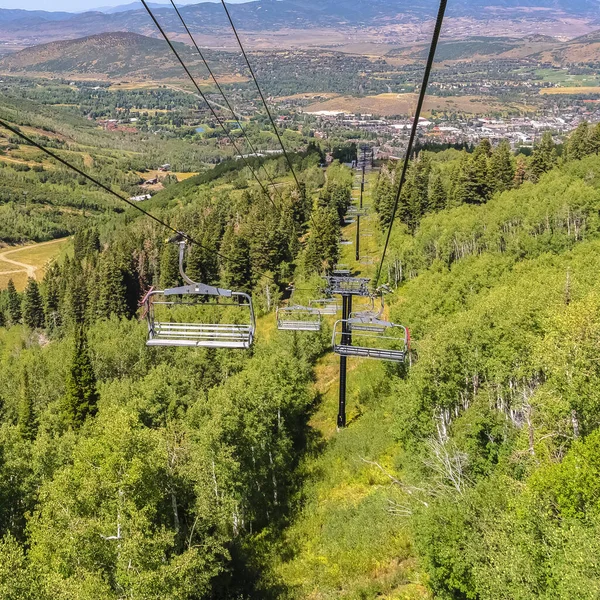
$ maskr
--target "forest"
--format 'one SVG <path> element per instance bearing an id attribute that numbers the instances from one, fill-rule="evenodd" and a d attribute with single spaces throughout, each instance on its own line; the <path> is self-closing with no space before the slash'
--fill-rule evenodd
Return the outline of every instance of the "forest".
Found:
<path id="1" fill-rule="evenodd" d="M 591 599 L 600 595 L 598 458 L 600 302 L 595 283 L 600 261 L 600 127 L 582 123 L 562 146 L 547 133 L 530 156 L 514 156 L 507 142 L 494 147 L 485 139 L 472 151 L 419 152 L 412 161 L 396 215 L 393 210 L 400 166 L 389 162 L 370 174 L 367 201 L 374 211 L 376 241 L 381 247 L 388 224 L 395 223 L 382 278 L 392 291 L 385 299 L 390 318 L 411 328 L 412 352 L 408 369 L 356 360 L 351 371 L 347 429 L 335 431 L 335 360 L 330 351 L 330 322 L 319 333 L 299 334 L 275 330 L 273 308 L 288 297 L 290 281 L 316 298 L 322 276 L 344 257 L 339 242 L 352 196 L 354 173 L 337 161 L 323 169 L 323 149 L 313 142 L 291 159 L 301 185 L 295 186 L 283 160 L 266 161 L 281 184 L 270 198 L 252 183 L 251 172 L 237 163 L 227 163 L 158 192 L 144 207 L 176 229 L 202 241 L 202 247 L 190 245 L 186 258 L 188 274 L 198 280 L 252 293 L 258 313 L 257 343 L 250 352 L 147 348 L 139 301 L 150 287 L 178 284 L 177 251 L 162 226 L 128 209 L 118 213 L 113 202 L 94 189 L 95 212 L 75 226 L 72 251 L 20 294 L 11 284 L 0 296 L 0 597 L 8 599 L 301 599 Z M 45 173 L 4 167 L 7 194 Z M 51 214 L 37 226 L 49 236 L 64 220 Z M 57 167 L 45 201 L 52 206 L 52 186 L 61 186 L 62 168 Z"/>

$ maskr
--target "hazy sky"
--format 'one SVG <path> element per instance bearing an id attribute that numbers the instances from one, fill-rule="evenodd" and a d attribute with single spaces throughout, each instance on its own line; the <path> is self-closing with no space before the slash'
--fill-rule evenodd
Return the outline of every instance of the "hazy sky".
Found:
<path id="1" fill-rule="evenodd" d="M 28 10 L 42 10 L 65 11 L 79 12 L 100 7 L 128 4 L 133 0 L 53 0 L 51 3 L 46 0 L 0 0 L 0 8 L 4 8 L 11 9 L 16 8 Z M 203 1 L 219 1 L 217 0 L 179 0 L 178 4 L 182 5 L 187 4 L 194 4 Z M 227 0 L 228 3 L 241 3 L 249 0 Z M 161 2 L 161 0 L 151 0 L 155 2 Z M 141 2 L 139 7 L 143 8 Z"/>

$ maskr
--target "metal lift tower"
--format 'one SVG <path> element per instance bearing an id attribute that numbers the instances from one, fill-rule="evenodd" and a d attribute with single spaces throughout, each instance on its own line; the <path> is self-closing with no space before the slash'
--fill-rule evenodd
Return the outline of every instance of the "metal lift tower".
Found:
<path id="1" fill-rule="evenodd" d="M 348 346 L 352 346 L 352 333 L 348 326 L 348 321 L 352 312 L 352 300 L 354 296 L 366 297 L 370 296 L 369 287 L 370 279 L 334 276 L 327 276 L 325 279 L 327 283 L 327 292 L 331 295 L 340 295 L 342 298 L 342 343 Z M 347 371 L 347 356 L 340 356 L 339 402 L 339 406 L 337 422 L 338 429 L 346 427 L 346 393 Z"/>

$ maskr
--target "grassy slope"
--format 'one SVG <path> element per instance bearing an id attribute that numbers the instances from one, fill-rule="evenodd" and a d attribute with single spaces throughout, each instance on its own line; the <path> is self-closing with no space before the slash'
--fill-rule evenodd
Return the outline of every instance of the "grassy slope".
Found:
<path id="1" fill-rule="evenodd" d="M 390 381 L 386 365 L 373 361 L 350 360 L 348 365 L 347 430 L 336 433 L 336 417 L 338 409 L 338 387 L 339 357 L 328 352 L 318 363 L 315 370 L 315 385 L 320 401 L 310 423 L 314 433 L 313 446 L 302 466 L 302 476 L 306 478 L 301 500 L 303 506 L 293 525 L 288 529 L 277 555 L 273 576 L 283 581 L 291 597 L 317 600 L 382 597 L 389 598 L 424 598 L 426 594 L 412 552 L 409 532 L 386 507 L 390 481 L 386 475 L 366 462 L 376 460 L 393 470 L 394 457 L 401 451 L 392 433 L 393 417 L 393 403 L 387 397 Z M 376 256 L 381 243 L 375 215 L 361 221 L 361 231 L 374 233 L 373 237 L 362 238 L 361 253 Z M 377 264 L 365 266 L 355 262 L 355 245 L 342 247 L 341 262 L 359 271 L 361 276 L 374 277 Z M 365 205 L 371 204 L 370 192 L 377 176 L 373 173 L 366 188 Z M 355 224 L 345 228 L 343 237 L 355 241 Z"/>
<path id="2" fill-rule="evenodd" d="M 287 585 L 290 598 L 308 598 L 316 600 L 384 598 L 394 600 L 430 597 L 425 586 L 426 576 L 416 554 L 409 520 L 393 512 L 393 502 L 401 497 L 391 477 L 403 478 L 403 468 L 407 463 L 397 432 L 406 426 L 402 419 L 405 394 L 410 393 L 411 382 L 389 377 L 389 367 L 373 361 L 350 361 L 348 412 L 349 427 L 336 435 L 334 426 L 337 409 L 337 359 L 328 354 L 318 364 L 316 373 L 321 402 L 311 422 L 316 434 L 315 447 L 302 466 L 307 479 L 301 500 L 302 508 L 285 534 L 282 545 L 273 562 L 273 574 Z M 599 246 L 590 227 L 589 239 L 570 247 L 558 244 L 552 253 L 515 258 L 490 252 L 460 260 L 448 271 L 435 264 L 403 287 L 392 301 L 392 316 L 417 329 L 421 342 L 416 349 L 435 354 L 436 336 L 461 332 L 467 323 L 487 313 L 490 306 L 505 306 L 499 326 L 514 327 L 513 319 L 526 318 L 530 307 L 547 319 L 560 310 L 565 288 L 565 274 L 569 272 L 573 295 L 584 296 L 593 284 Z M 590 159 L 570 169 L 588 173 L 587 179 L 598 190 L 598 180 L 591 175 L 600 170 L 598 160 Z M 479 209 L 481 218 L 508 203 L 501 199 Z M 442 216 L 451 222 L 453 210 Z"/>

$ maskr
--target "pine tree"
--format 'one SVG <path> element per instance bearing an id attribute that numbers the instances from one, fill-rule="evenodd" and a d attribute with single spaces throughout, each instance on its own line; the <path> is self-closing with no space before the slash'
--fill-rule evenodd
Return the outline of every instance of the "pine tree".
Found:
<path id="1" fill-rule="evenodd" d="M 447 195 L 441 176 L 438 176 L 433 179 L 429 196 L 429 202 L 428 211 L 435 212 L 445 209 L 447 202 Z"/>
<path id="2" fill-rule="evenodd" d="M 94 254 L 98 253 L 100 250 L 100 238 L 98 230 L 94 226 L 88 230 L 87 236 L 85 253 L 87 257 Z"/>
<path id="3" fill-rule="evenodd" d="M 516 166 L 515 171 L 514 182 L 513 187 L 520 187 L 527 179 L 528 174 L 527 171 L 527 166 L 525 158 L 523 155 L 519 155 L 516 160 Z"/>
<path id="4" fill-rule="evenodd" d="M 179 260 L 178 258 L 179 250 L 177 245 L 168 243 L 163 248 L 160 261 L 160 271 L 159 284 L 162 289 L 173 287 L 179 284 L 180 280 L 179 271 Z"/>
<path id="5" fill-rule="evenodd" d="M 112 253 L 104 253 L 102 257 L 100 268 L 98 303 L 98 313 L 103 318 L 109 318 L 114 315 L 118 317 L 124 317 L 128 315 L 127 290 L 123 271 L 120 267 L 115 257 Z"/>
<path id="6" fill-rule="evenodd" d="M 551 132 L 548 131 L 543 134 L 541 142 L 534 150 L 531 160 L 529 172 L 530 178 L 533 182 L 538 182 L 541 175 L 553 169 L 557 162 L 557 158 L 556 149 Z"/>
<path id="7" fill-rule="evenodd" d="M 60 287 L 61 269 L 55 262 L 46 272 L 44 279 L 45 297 L 45 306 L 46 326 L 50 331 L 55 329 L 61 324 L 60 311 Z"/>
<path id="8" fill-rule="evenodd" d="M 23 323 L 32 329 L 44 327 L 45 321 L 45 317 L 42 297 L 41 297 L 38 284 L 33 278 L 29 278 L 25 291 L 23 301 Z"/>
<path id="9" fill-rule="evenodd" d="M 13 325 L 20 323 L 22 314 L 21 311 L 21 302 L 20 297 L 16 290 L 13 280 L 9 279 L 7 286 L 7 296 L 8 312 L 10 323 Z"/>
<path id="10" fill-rule="evenodd" d="M 18 412 L 18 431 L 22 438 L 28 440 L 32 440 L 35 436 L 35 422 L 32 395 L 29 380 L 29 376 L 27 371 L 24 367 L 21 378 L 20 393 Z"/>
<path id="11" fill-rule="evenodd" d="M 339 245 L 340 229 L 336 210 L 324 208 L 319 208 L 315 213 L 312 222 L 309 236 L 304 255 L 304 268 L 306 273 L 310 274 L 314 273 L 318 274 L 332 269 L 339 259 Z"/>
<path id="12" fill-rule="evenodd" d="M 461 189 L 460 190 L 460 197 L 463 203 L 476 204 L 486 203 L 489 198 L 491 193 L 491 185 L 488 170 L 488 160 L 485 152 L 476 153 L 462 164 L 462 172 L 460 178 Z"/>
<path id="13" fill-rule="evenodd" d="M 222 259 L 221 271 L 222 281 L 225 286 L 238 291 L 248 291 L 252 288 L 251 281 L 251 273 L 250 254 L 248 241 L 245 236 L 240 235 L 235 229 L 233 225 L 229 225 L 226 229 L 222 242 L 220 254 L 228 259 Z"/>
<path id="14" fill-rule="evenodd" d="M 392 220 L 392 214 L 395 201 L 395 191 L 393 185 L 393 180 L 392 175 L 387 169 L 381 171 L 376 193 L 376 210 L 378 211 L 380 223 L 383 228 L 387 228 Z"/>
<path id="15" fill-rule="evenodd" d="M 571 135 L 567 144 L 567 156 L 569 160 L 579 160 L 594 152 L 591 139 L 589 123 L 584 120 Z"/>
<path id="16" fill-rule="evenodd" d="M 600 154 L 600 123 L 597 123 L 591 132 L 589 137 L 590 143 L 590 153 L 593 153 L 597 155 Z"/>
<path id="17" fill-rule="evenodd" d="M 62 402 L 63 415 L 67 424 L 78 428 L 88 417 L 96 414 L 99 396 L 96 387 L 96 380 L 91 361 L 87 344 L 87 337 L 83 326 L 78 326 L 75 331 L 75 345 L 70 368 L 67 375 L 65 395 Z"/>
<path id="18" fill-rule="evenodd" d="M 507 140 L 503 140 L 498 147 L 494 150 L 489 163 L 490 179 L 492 183 L 492 188 L 493 192 L 503 192 L 514 187 L 515 169 L 512 162 L 510 146 Z"/>
<path id="19" fill-rule="evenodd" d="M 475 156 L 483 155 L 486 159 L 492 157 L 492 147 L 490 142 L 488 138 L 483 138 L 475 150 L 474 155 Z"/>
<path id="20" fill-rule="evenodd" d="M 88 291 L 82 267 L 80 262 L 74 260 L 68 263 L 68 269 L 64 268 L 64 278 L 66 281 L 66 287 L 64 296 L 66 304 L 66 313 L 71 324 L 81 324 L 85 322 L 87 307 L 87 301 Z"/>

